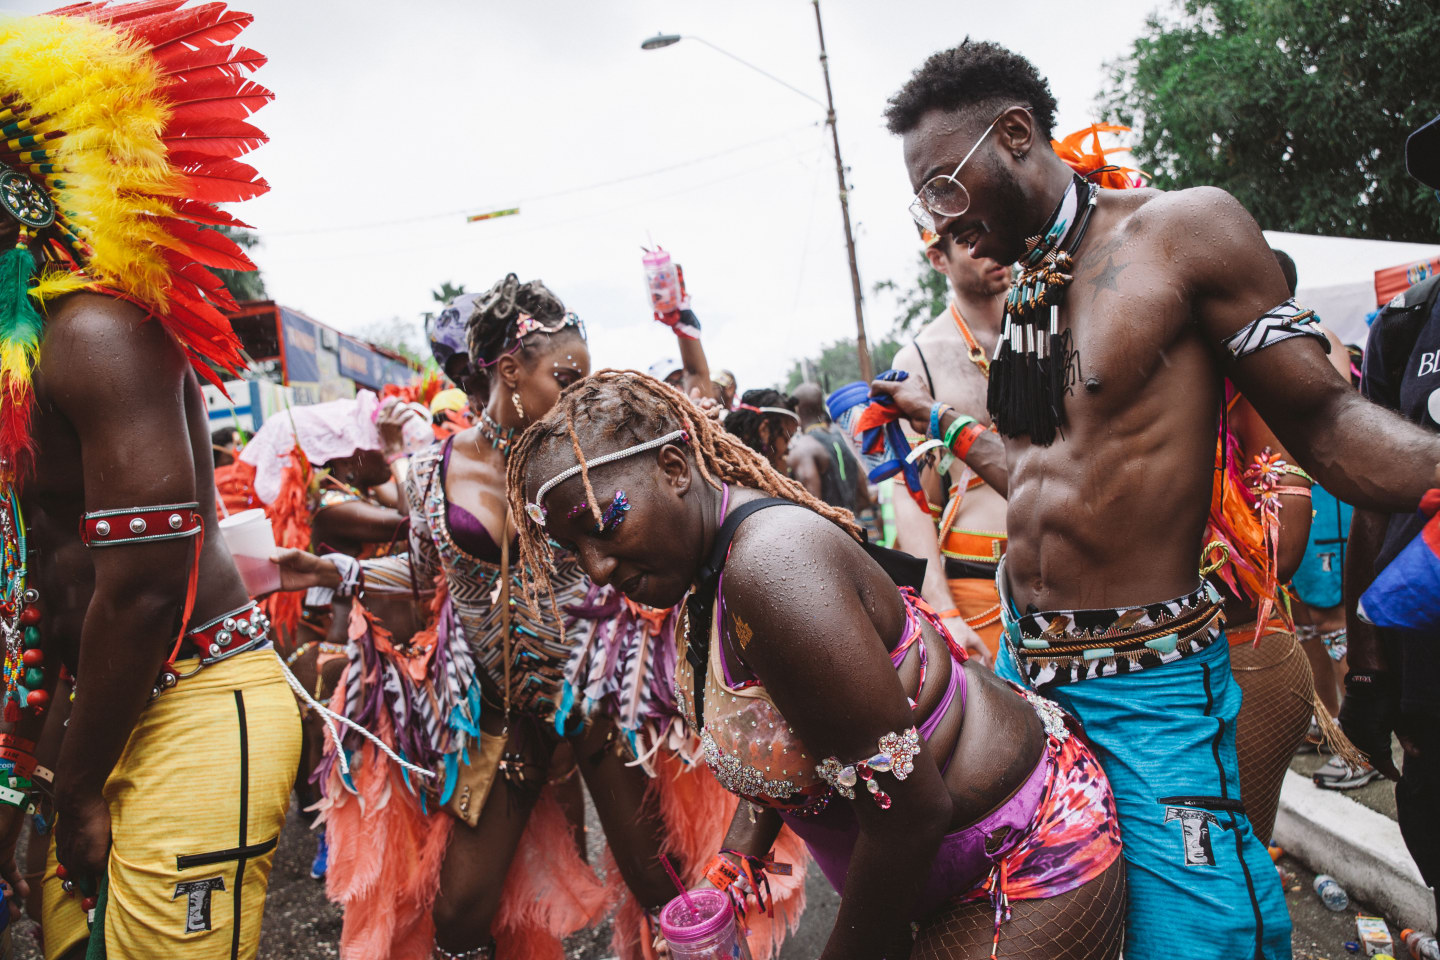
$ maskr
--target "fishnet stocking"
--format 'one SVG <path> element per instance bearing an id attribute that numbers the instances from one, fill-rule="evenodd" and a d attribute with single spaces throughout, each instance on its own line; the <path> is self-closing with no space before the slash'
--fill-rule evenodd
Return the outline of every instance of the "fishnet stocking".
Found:
<path id="1" fill-rule="evenodd" d="M 1002 924 L 996 957 L 1005 960 L 1115 960 L 1119 955 L 1124 931 L 1126 886 L 1124 857 L 1120 856 L 1099 876 L 1077 889 L 1047 899 L 1012 901 L 1012 918 Z M 932 916 L 923 926 L 911 954 L 911 960 L 978 960 L 990 957 L 994 934 L 994 908 L 986 901 L 959 905 Z"/>
<path id="2" fill-rule="evenodd" d="M 1256 836 L 1268 845 L 1273 829 L 1283 777 L 1294 752 L 1307 733 L 1314 708 L 1314 689 L 1311 668 L 1292 632 L 1266 632 L 1257 646 L 1247 642 L 1230 647 L 1232 671 L 1244 695 L 1238 717 L 1236 737 L 1241 797 Z M 1253 637 L 1253 624 L 1226 630 L 1236 636 Z"/>

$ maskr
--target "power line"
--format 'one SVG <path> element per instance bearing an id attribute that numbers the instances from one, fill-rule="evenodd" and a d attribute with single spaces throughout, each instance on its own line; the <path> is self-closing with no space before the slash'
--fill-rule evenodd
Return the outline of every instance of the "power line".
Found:
<path id="1" fill-rule="evenodd" d="M 509 203 L 521 205 L 608 187 L 669 172 L 702 163 L 748 149 L 787 138 L 801 131 L 821 126 L 822 122 L 817 121 L 770 136 L 665 166 L 594 183 L 570 187 L 548 193 L 524 197 Z M 461 217 L 478 209 L 480 204 L 445 212 L 379 221 L 370 221 L 346 225 L 259 232 L 262 238 L 308 235 L 356 231 Z"/>
<path id="2" fill-rule="evenodd" d="M 690 185 L 679 190 L 613 206 L 605 209 L 558 219 L 550 219 L 501 233 L 476 232 L 473 237 L 457 242 L 449 240 L 423 245 L 409 244 L 403 247 L 373 252 L 377 256 L 438 249 L 455 249 L 476 241 L 505 241 L 517 236 L 541 230 L 551 231 L 558 226 L 604 216 L 704 189 L 717 184 L 742 178 L 792 160 L 816 155 L 813 146 L 803 150 L 776 158 L 767 162 L 706 181 Z M 354 251 L 312 257 L 301 255 L 283 257 L 286 263 L 313 263 L 337 261 L 353 261 L 356 255 Z"/>

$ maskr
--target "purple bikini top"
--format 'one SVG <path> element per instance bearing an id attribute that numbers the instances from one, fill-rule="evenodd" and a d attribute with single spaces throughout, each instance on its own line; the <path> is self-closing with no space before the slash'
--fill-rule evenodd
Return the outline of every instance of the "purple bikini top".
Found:
<path id="1" fill-rule="evenodd" d="M 502 562 L 501 550 L 482 522 L 468 510 L 450 500 L 447 493 L 446 498 L 446 521 L 451 538 L 460 549 L 475 558 L 494 564 Z M 453 436 L 445 440 L 441 461 L 439 481 L 444 491 L 453 442 Z"/>

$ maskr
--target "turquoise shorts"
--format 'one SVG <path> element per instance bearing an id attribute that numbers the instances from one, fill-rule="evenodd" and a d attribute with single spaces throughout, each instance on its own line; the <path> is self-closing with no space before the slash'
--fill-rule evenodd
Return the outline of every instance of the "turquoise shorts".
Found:
<path id="1" fill-rule="evenodd" d="M 1108 674 L 1095 670 L 1069 682 L 1045 683 L 1040 691 L 1082 721 L 1084 733 L 1110 780 L 1119 813 L 1128 884 L 1125 956 L 1200 960 L 1290 960 L 1291 928 L 1282 885 L 1264 845 L 1255 837 L 1240 801 L 1234 727 L 1243 694 L 1231 674 L 1228 645 L 1221 636 L 1191 654 L 1149 667 Z M 1014 648 L 1020 629 L 1012 606 L 1006 612 L 1005 645 L 996 668 L 1001 677 L 1025 684 Z"/>

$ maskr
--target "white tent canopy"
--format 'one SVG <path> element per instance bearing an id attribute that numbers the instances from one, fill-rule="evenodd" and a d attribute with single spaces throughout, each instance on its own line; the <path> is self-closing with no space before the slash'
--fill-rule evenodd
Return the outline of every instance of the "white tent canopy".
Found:
<path id="1" fill-rule="evenodd" d="M 1273 247 L 1289 254 L 1296 263 L 1298 276 L 1297 300 L 1304 306 L 1315 309 L 1321 320 L 1347 343 L 1365 344 L 1368 332 L 1366 317 L 1376 306 L 1374 275 L 1377 270 L 1440 255 L 1440 244 L 1423 244 L 1330 237 L 1265 230 L 1266 241 Z"/>

